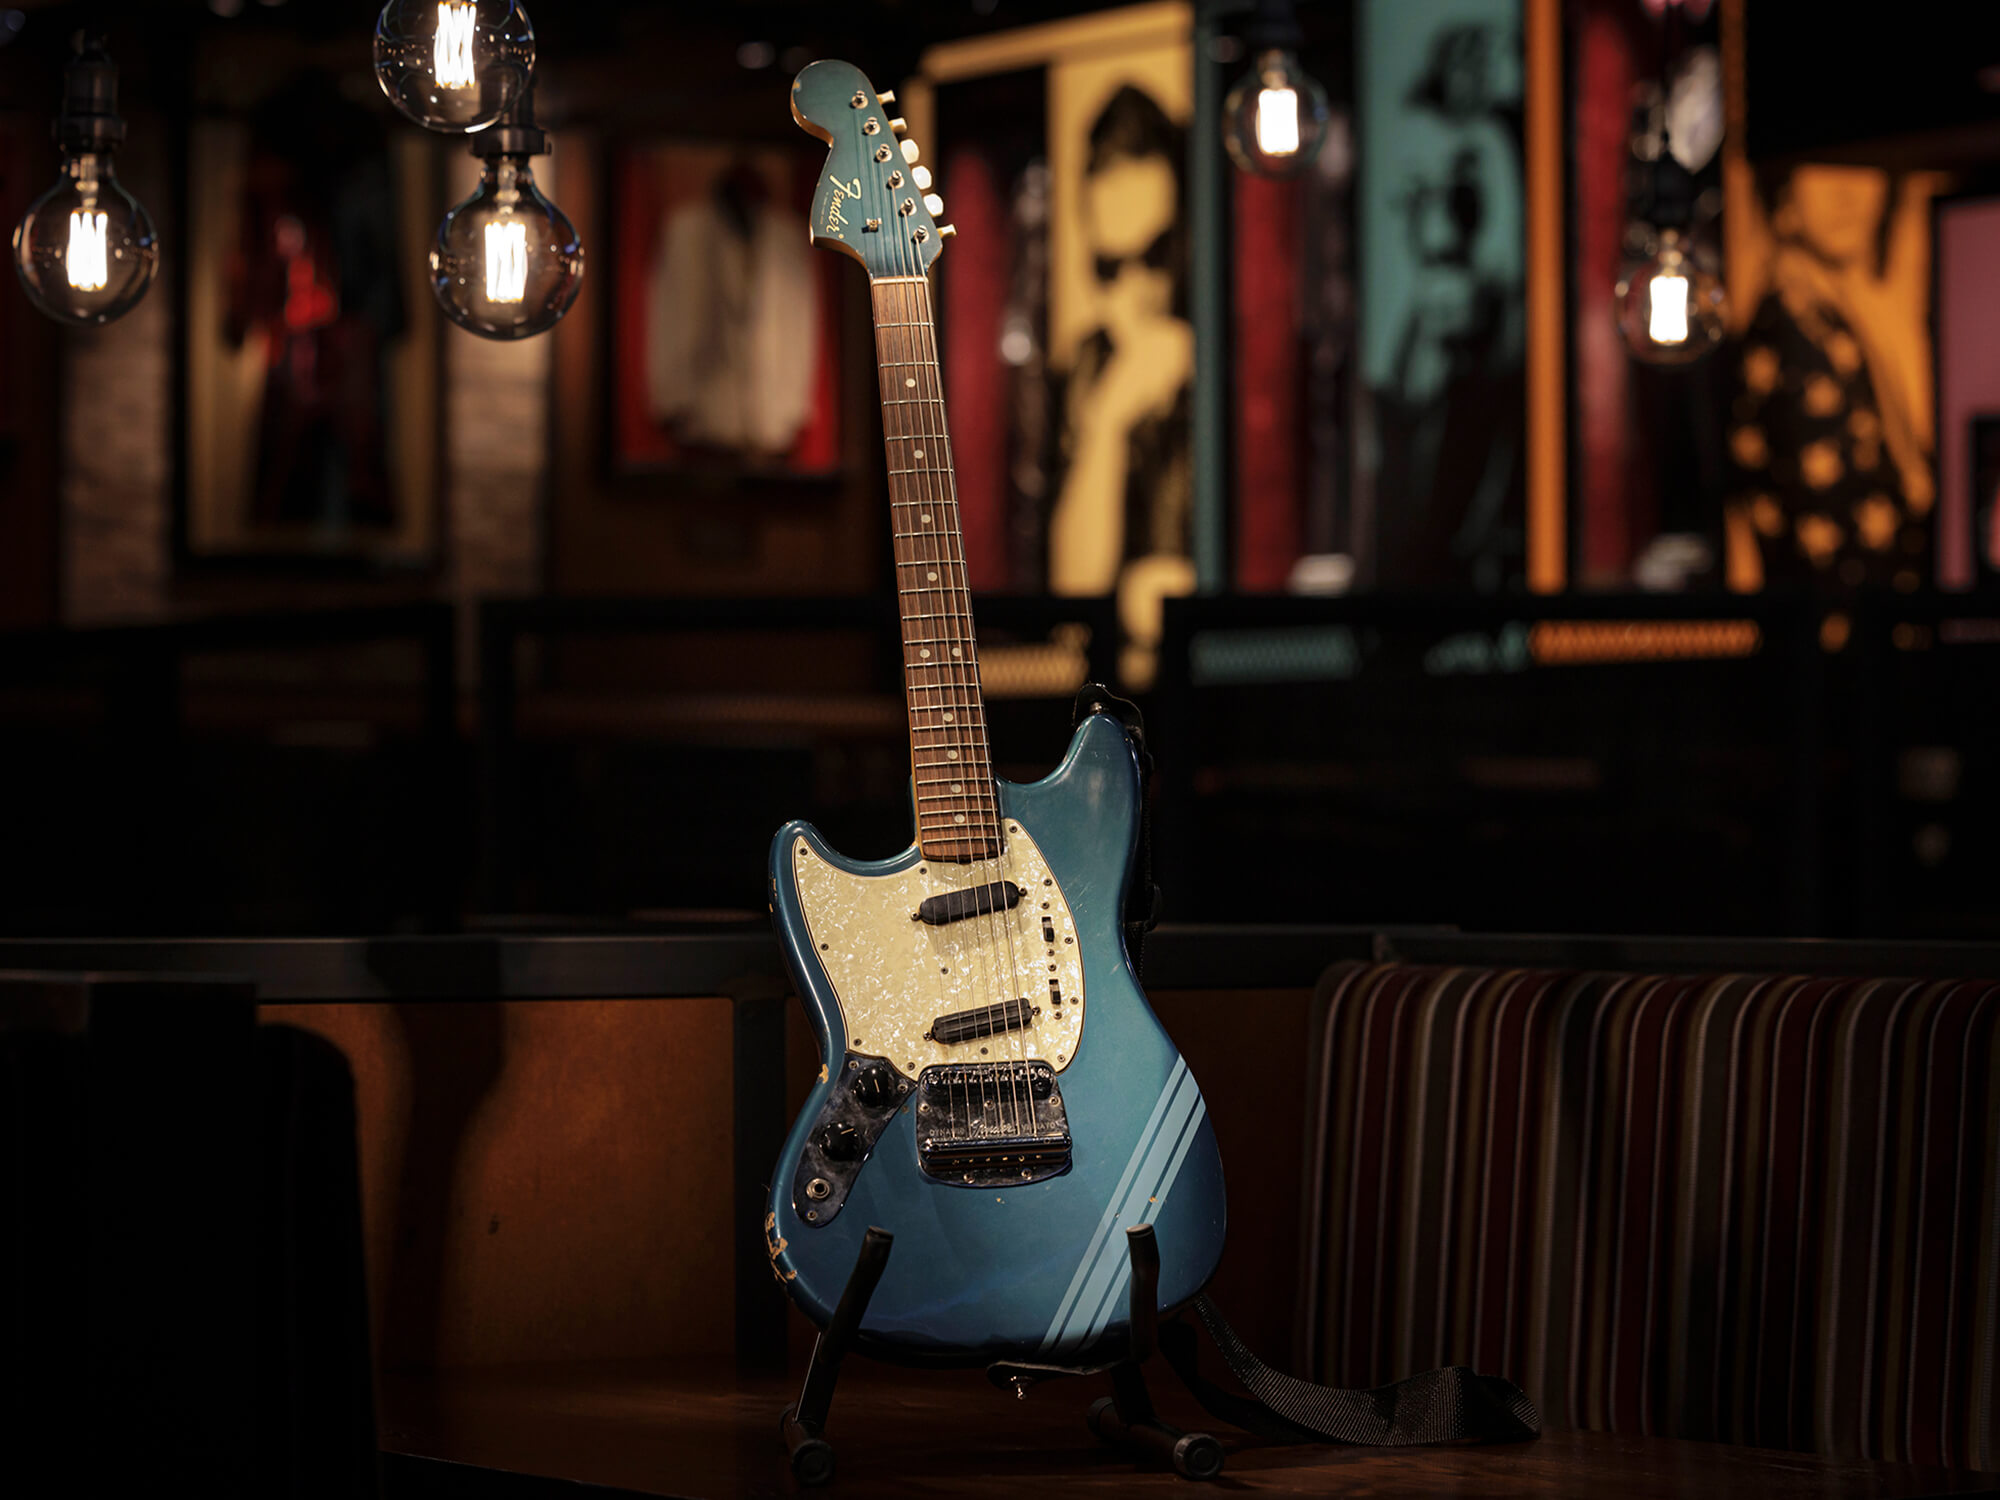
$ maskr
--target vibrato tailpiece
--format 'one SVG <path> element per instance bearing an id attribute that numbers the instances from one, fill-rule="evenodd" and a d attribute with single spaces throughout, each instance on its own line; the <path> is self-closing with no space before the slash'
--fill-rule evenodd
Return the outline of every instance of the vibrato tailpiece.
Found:
<path id="1" fill-rule="evenodd" d="M 1054 1070 L 1046 1061 L 1030 1060 L 973 1064 L 950 1064 L 925 1068 L 918 1081 L 917 1138 L 920 1165 L 927 1175 L 953 1185 L 988 1186 L 1038 1181 L 1067 1172 L 1071 1161 L 1071 1135 Z"/>

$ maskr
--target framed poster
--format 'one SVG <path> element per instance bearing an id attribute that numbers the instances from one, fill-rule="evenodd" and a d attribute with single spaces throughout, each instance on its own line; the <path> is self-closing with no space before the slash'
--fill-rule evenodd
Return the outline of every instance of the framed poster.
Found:
<path id="1" fill-rule="evenodd" d="M 1354 508 L 1361 581 L 1380 587 L 1496 590 L 1522 575 L 1525 563 L 1526 172 L 1523 151 L 1524 74 L 1521 0 L 1361 0 L 1356 9 L 1358 287 L 1358 445 Z"/>
<path id="2" fill-rule="evenodd" d="M 429 564 L 436 556 L 441 489 L 441 316 L 428 284 L 427 251 L 444 189 L 437 144 L 413 132 L 393 131 L 310 73 L 241 114 L 196 120 L 189 141 L 183 324 L 187 399 L 179 524 L 180 551 L 192 563 L 245 561 L 394 566 Z"/>
<path id="3" fill-rule="evenodd" d="M 845 261 L 811 249 L 804 232 L 824 150 L 665 142 L 629 147 L 612 157 L 612 293 L 601 305 L 619 310 L 609 331 L 610 464 L 615 477 L 696 469 L 807 479 L 835 476 L 848 458 L 840 423 L 839 281 Z"/>
<path id="4" fill-rule="evenodd" d="M 1988 193 L 1945 196 L 1934 203 L 1935 349 L 1939 442 L 1940 498 L 1936 544 L 1936 582 L 1946 589 L 1966 589 L 2000 571 L 2000 422 L 2000 284 L 1993 271 L 2000 262 L 2000 195 Z"/>
<path id="5" fill-rule="evenodd" d="M 942 164 L 939 184 L 960 234 L 938 266 L 945 382 L 953 403 L 960 504 L 975 586 L 1116 597 L 1128 644 L 1120 668 L 1129 687 L 1151 683 L 1166 597 L 1193 592 L 1192 326 L 1188 316 L 1188 130 L 1193 108 L 1192 9 L 1177 0 L 1158 0 L 931 47 L 899 94 L 914 137 Z"/>

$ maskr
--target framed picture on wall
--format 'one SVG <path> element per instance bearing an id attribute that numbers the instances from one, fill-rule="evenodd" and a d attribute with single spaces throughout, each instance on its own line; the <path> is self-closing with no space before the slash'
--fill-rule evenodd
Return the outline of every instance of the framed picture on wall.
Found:
<path id="1" fill-rule="evenodd" d="M 629 147 L 611 157 L 611 293 L 603 305 L 617 309 L 606 343 L 610 361 L 609 452 L 613 475 L 658 475 L 693 469 L 806 480 L 837 475 L 849 457 L 840 424 L 840 258 L 812 251 L 805 230 L 823 151 L 666 142 Z"/>
<path id="2" fill-rule="evenodd" d="M 421 566 L 436 560 L 442 487 L 441 411 L 442 319 L 428 284 L 427 243 L 444 187 L 437 146 L 428 138 L 387 128 L 382 119 L 308 76 L 240 113 L 197 120 L 190 133 L 183 319 L 186 390 L 178 545 L 185 561 Z"/>
<path id="3" fill-rule="evenodd" d="M 1934 315 L 1940 505 L 1936 540 L 1937 582 L 1947 589 L 1964 589 L 2000 573 L 2000 363 L 1993 355 L 2000 342 L 2000 287 L 1992 273 L 2000 252 L 2000 195 L 1988 192 L 1942 195 L 1933 204 Z"/>

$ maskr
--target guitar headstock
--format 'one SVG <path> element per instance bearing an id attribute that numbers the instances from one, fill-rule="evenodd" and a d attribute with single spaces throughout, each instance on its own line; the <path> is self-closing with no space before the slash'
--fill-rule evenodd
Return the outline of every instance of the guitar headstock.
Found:
<path id="1" fill-rule="evenodd" d="M 903 136 L 903 122 L 893 115 L 894 93 L 877 93 L 861 70 L 843 61 L 821 60 L 806 66 L 792 86 L 792 112 L 803 129 L 828 143 L 831 151 L 815 192 L 810 229 L 812 242 L 830 244 L 862 262 L 872 278 L 923 276 L 954 229 L 936 222 L 943 202 L 930 188 L 930 172 L 920 164 L 918 146 Z"/>

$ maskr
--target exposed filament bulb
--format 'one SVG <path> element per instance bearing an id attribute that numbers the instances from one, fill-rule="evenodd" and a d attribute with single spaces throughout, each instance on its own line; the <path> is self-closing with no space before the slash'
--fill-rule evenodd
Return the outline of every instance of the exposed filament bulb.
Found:
<path id="1" fill-rule="evenodd" d="M 528 271 L 527 225 L 519 220 L 500 219 L 485 225 L 485 273 L 487 299 L 493 303 L 518 304 L 525 299 Z"/>
<path id="2" fill-rule="evenodd" d="M 456 89 L 471 88 L 476 82 L 474 47 L 477 24 L 477 9 L 473 0 L 440 0 L 434 50 L 434 77 L 440 87 Z"/>
<path id="3" fill-rule="evenodd" d="M 1684 344 L 1689 337 L 1688 304 L 1689 283 L 1686 277 L 1678 274 L 1663 273 L 1652 277 L 1649 290 L 1650 313 L 1649 332 L 1651 339 L 1658 344 L 1671 346 Z"/>
<path id="4" fill-rule="evenodd" d="M 71 288 L 82 291 L 102 291 L 109 282 L 108 216 L 101 211 L 75 210 L 69 215 L 69 238 L 65 261 L 66 280 Z"/>
<path id="5" fill-rule="evenodd" d="M 1259 150 L 1270 157 L 1289 157 L 1298 153 L 1301 146 L 1298 91 L 1289 87 L 1263 88 L 1257 95 L 1255 129 Z"/>

